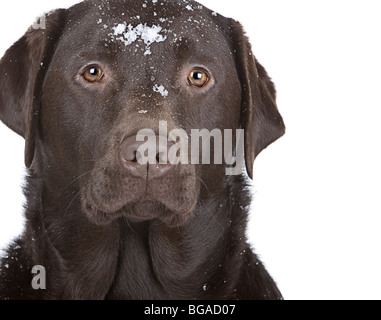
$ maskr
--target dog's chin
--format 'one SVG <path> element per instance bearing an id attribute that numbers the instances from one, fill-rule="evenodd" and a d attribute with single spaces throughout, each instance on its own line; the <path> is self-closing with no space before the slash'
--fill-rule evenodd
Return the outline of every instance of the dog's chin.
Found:
<path id="1" fill-rule="evenodd" d="M 163 204 L 157 201 L 136 201 L 128 204 L 116 212 L 105 212 L 94 206 L 88 204 L 84 205 L 83 211 L 91 222 L 99 226 L 107 225 L 121 218 L 127 219 L 132 222 L 158 221 L 169 227 L 178 227 L 184 225 L 192 218 L 194 209 L 196 202 L 189 205 L 189 208 L 177 208 L 181 210 L 168 208 Z"/>

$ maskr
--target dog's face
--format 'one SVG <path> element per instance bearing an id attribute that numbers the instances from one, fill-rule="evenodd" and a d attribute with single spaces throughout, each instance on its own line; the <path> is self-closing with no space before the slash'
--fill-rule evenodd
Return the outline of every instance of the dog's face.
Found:
<path id="1" fill-rule="evenodd" d="M 142 165 L 136 159 L 138 147 L 136 136 L 140 129 L 149 129 L 160 136 L 160 125 L 166 125 L 167 132 L 179 128 L 191 136 L 192 129 L 223 130 L 245 128 L 245 153 L 249 175 L 252 176 L 251 166 L 257 154 L 284 133 L 284 126 L 275 104 L 275 90 L 264 69 L 255 61 L 248 43 L 239 24 L 214 13 L 194 1 L 146 1 L 86 1 L 67 10 L 53 12 L 47 19 L 47 31 L 33 30 L 26 34 L 23 44 L 11 48 L 1 62 L 1 71 L 23 73 L 28 79 L 28 85 L 23 86 L 3 77 L 0 84 L 10 88 L 9 92 L 1 91 L 0 114 L 3 121 L 27 140 L 26 163 L 40 175 L 54 176 L 49 187 L 76 185 L 82 209 L 91 221 L 101 224 L 122 216 L 135 220 L 159 219 L 170 225 L 182 224 L 189 219 L 198 203 L 202 203 L 204 196 L 210 198 L 222 192 L 228 178 L 225 173 L 225 164 L 164 164 L 160 163 L 160 153 L 156 155 L 157 163 Z M 6 61 L 26 46 L 24 63 L 26 67 L 20 68 Z M 10 96 L 19 94 L 23 97 L 18 100 Z M 166 141 L 166 148 L 175 143 Z"/>
<path id="2" fill-rule="evenodd" d="M 50 163 L 54 161 L 57 170 L 67 169 L 66 175 L 72 174 L 73 168 L 77 169 L 73 176 L 78 176 L 86 172 L 92 172 L 80 180 L 82 206 L 91 218 L 106 219 L 124 214 L 139 219 L 159 217 L 171 221 L 188 215 L 194 208 L 199 197 L 201 179 L 214 193 L 221 187 L 224 179 L 223 166 L 209 166 L 206 175 L 202 173 L 201 165 L 180 164 L 161 174 L 150 177 L 156 166 L 151 164 L 139 175 L 135 175 L 121 164 L 120 153 L 126 138 L 135 136 L 140 129 L 148 128 L 158 133 L 160 121 L 166 121 L 168 132 L 179 127 L 190 135 L 192 129 L 234 129 L 238 127 L 240 115 L 240 84 L 231 50 L 222 31 L 218 27 L 210 11 L 195 8 L 197 15 L 175 2 L 169 2 L 164 6 L 148 3 L 144 9 L 140 2 L 127 2 L 112 7 L 88 5 L 74 11 L 53 56 L 44 84 L 41 113 L 42 137 L 51 153 Z"/>

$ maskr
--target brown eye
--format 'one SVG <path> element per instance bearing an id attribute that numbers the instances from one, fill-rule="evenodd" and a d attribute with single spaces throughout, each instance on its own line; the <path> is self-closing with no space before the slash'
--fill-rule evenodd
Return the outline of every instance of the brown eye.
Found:
<path id="1" fill-rule="evenodd" d="M 210 78 L 208 74 L 205 70 L 201 69 L 195 69 L 191 71 L 188 76 L 188 81 L 190 85 L 200 88 L 205 86 L 209 81 Z"/>
<path id="2" fill-rule="evenodd" d="M 83 74 L 84 79 L 92 83 L 100 81 L 102 79 L 104 74 L 102 69 L 98 66 L 90 66 L 86 68 Z"/>

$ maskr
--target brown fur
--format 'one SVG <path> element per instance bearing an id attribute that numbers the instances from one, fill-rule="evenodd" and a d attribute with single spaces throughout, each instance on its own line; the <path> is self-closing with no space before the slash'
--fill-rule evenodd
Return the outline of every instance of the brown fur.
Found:
<path id="1" fill-rule="evenodd" d="M 26 165 L 29 169 L 25 191 L 27 199 L 25 233 L 8 248 L 8 257 L 1 260 L 0 279 L 0 299 L 282 299 L 281 294 L 262 264 L 247 243 L 245 233 L 251 196 L 246 176 L 225 176 L 225 165 L 178 165 L 165 176 L 148 181 L 135 179 L 121 167 L 116 155 L 121 141 L 141 128 L 157 128 L 159 120 L 167 120 L 169 128 L 181 128 L 188 132 L 192 129 L 245 129 L 245 155 L 248 174 L 253 177 L 252 165 L 256 156 L 271 143 L 284 134 L 284 124 L 276 106 L 275 88 L 263 67 L 256 61 L 240 24 L 234 20 L 212 15 L 211 11 L 192 1 L 188 1 L 197 11 L 199 21 L 187 22 L 191 13 L 182 1 L 165 1 L 165 7 L 150 3 L 143 9 L 140 2 L 87 0 L 66 10 L 57 10 L 47 16 L 47 30 L 30 30 L 6 52 L 0 63 L 0 120 L 26 139 Z M 117 41 L 105 42 L 111 27 L 122 21 L 127 21 L 137 14 L 146 25 L 158 24 L 159 17 L 173 19 L 172 32 L 182 36 L 182 40 L 169 47 L 169 40 L 151 45 L 152 55 L 147 56 Z M 192 91 L 181 81 L 191 66 L 204 66 L 212 71 L 216 83 L 208 90 Z M 91 85 L 81 83 L 79 72 L 89 62 L 100 64 L 106 69 L 107 77 L 102 83 Z M 33 290 L 31 268 L 35 265 L 44 265 L 47 272 L 47 290 Z M 163 83 L 170 93 L 166 98 L 152 91 L 153 83 Z M 137 112 L 142 106 L 150 111 L 143 116 Z"/>

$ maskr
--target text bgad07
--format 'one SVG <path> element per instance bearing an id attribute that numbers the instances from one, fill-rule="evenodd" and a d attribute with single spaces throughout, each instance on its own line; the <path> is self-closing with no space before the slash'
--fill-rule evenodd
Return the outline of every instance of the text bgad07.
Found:
<path id="1" fill-rule="evenodd" d="M 197 315 L 233 315 L 235 308 L 235 304 L 228 305 L 224 304 L 224 305 L 215 304 L 211 305 L 188 305 L 188 308 L 181 308 L 177 306 L 166 307 L 162 306 L 156 306 L 153 304 L 150 306 L 145 307 L 144 314 L 147 315 L 168 315 L 173 318 L 180 314 Z"/>

